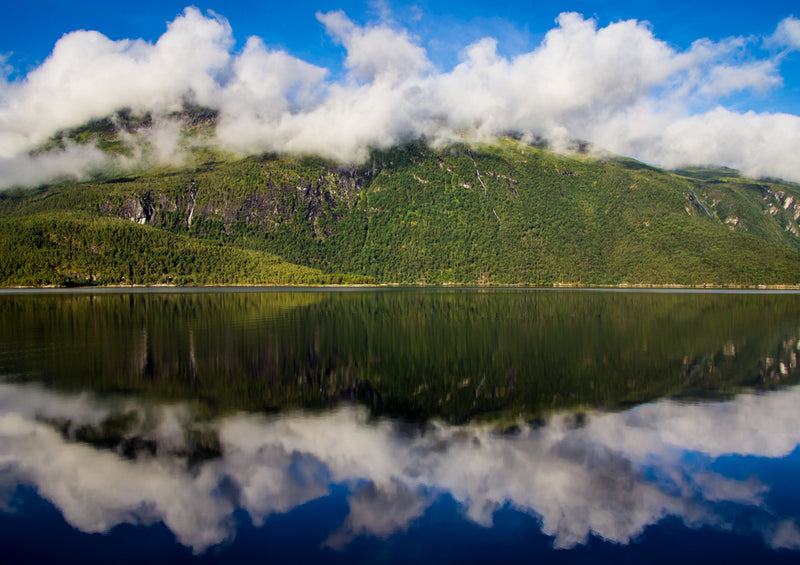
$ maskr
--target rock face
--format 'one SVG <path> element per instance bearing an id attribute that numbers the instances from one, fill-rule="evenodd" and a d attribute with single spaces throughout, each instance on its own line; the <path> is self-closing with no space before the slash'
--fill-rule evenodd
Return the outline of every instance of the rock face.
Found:
<path id="1" fill-rule="evenodd" d="M 204 178 L 192 179 L 181 188 L 175 189 L 168 185 L 143 192 L 137 197 L 130 197 L 116 205 L 110 201 L 103 202 L 99 208 L 101 214 L 115 216 L 141 224 L 170 228 L 181 226 L 189 231 L 198 220 L 219 223 L 225 232 L 234 224 L 252 226 L 262 231 L 270 231 L 299 217 L 310 226 L 315 237 L 326 237 L 333 233 L 332 225 L 338 218 L 351 211 L 372 172 L 353 168 L 329 167 L 320 174 L 298 175 L 291 178 L 268 172 L 245 190 L 236 191 Z"/>
<path id="2" fill-rule="evenodd" d="M 129 199 L 125 200 L 120 210 L 119 216 L 125 219 L 141 224 L 156 224 L 158 208 L 154 205 L 153 200 L 152 193 L 148 191 L 142 195 L 139 199 Z M 168 208 L 171 206 L 169 199 L 163 197 L 163 195 L 159 195 L 159 204 Z"/>
<path id="3" fill-rule="evenodd" d="M 781 190 L 774 190 L 769 186 L 764 186 L 764 200 L 773 208 L 777 206 L 788 212 L 792 217 L 796 221 L 800 220 L 800 207 L 795 196 L 790 195 Z"/>

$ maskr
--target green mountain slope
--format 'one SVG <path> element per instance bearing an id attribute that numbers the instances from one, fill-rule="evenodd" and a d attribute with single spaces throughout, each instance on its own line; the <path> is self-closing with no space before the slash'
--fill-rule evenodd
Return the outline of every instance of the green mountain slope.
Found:
<path id="1" fill-rule="evenodd" d="M 800 285 L 800 190 L 796 185 L 744 179 L 729 170 L 698 169 L 668 172 L 627 159 L 558 154 L 506 138 L 493 145 L 434 148 L 420 142 L 373 153 L 364 165 L 345 168 L 318 158 L 297 158 L 266 155 L 230 160 L 206 151 L 204 164 L 185 170 L 163 170 L 83 183 L 63 183 L 34 190 L 7 191 L 0 196 L 0 242 L 3 259 L 0 284 L 63 284 L 65 280 L 110 283 L 176 283 L 357 282 L 496 284 L 563 284 Z M 139 241 L 122 252 L 95 257 L 91 247 L 106 249 L 121 234 Z M 55 242 L 70 233 L 91 234 L 81 251 Z M 185 249 L 199 267 L 191 270 L 165 250 Z M 22 240 L 16 234 L 46 225 L 50 231 Z M 281 274 L 257 265 L 275 265 L 283 258 Z M 140 276 L 150 264 L 158 276 Z M 46 260 L 28 260 L 37 254 L 50 257 Z"/>
<path id="2" fill-rule="evenodd" d="M 315 269 L 291 264 L 271 254 L 219 244 L 136 224 L 117 218 L 97 218 L 84 213 L 55 212 L 0 219 L 0 280 L 6 286 L 58 286 L 136 284 L 150 285 L 161 284 L 187 285 L 242 284 L 353 284 L 374 282 L 365 277 L 324 274 Z"/>

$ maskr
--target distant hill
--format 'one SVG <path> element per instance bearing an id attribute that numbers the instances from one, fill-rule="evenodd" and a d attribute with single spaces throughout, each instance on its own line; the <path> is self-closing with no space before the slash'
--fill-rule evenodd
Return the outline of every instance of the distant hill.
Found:
<path id="1" fill-rule="evenodd" d="M 800 186 L 783 182 L 746 179 L 729 169 L 661 170 L 630 159 L 582 154 L 562 155 L 506 137 L 491 145 L 431 147 L 422 140 L 371 153 L 367 163 L 349 168 L 315 157 L 267 155 L 233 158 L 205 146 L 192 147 L 197 162 L 188 169 L 159 168 L 113 178 L 113 172 L 86 182 L 67 181 L 32 189 L 16 189 L 0 192 L 0 285 L 332 283 L 663 285 L 800 285 Z M 59 151 L 65 141 L 94 144 L 107 151 L 126 155 L 129 140 L 150 118 L 122 114 L 56 135 L 39 152 Z M 192 108 L 179 115 L 188 136 L 201 136 L 214 125 L 214 113 Z"/>

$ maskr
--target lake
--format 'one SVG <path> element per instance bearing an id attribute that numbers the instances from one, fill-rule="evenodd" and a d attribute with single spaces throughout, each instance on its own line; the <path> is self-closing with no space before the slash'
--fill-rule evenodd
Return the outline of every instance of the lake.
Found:
<path id="1" fill-rule="evenodd" d="M 109 289 L 0 292 L 0 535 L 4 563 L 54 562 L 75 556 L 85 563 L 239 563 L 273 561 L 328 563 L 506 563 L 689 562 L 796 563 L 800 557 L 800 371 L 800 294 L 790 292 L 654 291 L 519 289 L 236 289 Z"/>

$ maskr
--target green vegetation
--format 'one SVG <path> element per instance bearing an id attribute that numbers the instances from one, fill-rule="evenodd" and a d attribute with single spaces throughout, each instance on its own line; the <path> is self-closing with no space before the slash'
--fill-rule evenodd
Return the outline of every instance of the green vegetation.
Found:
<path id="1" fill-rule="evenodd" d="M 732 170 L 694 169 L 668 172 L 628 159 L 557 154 L 505 138 L 493 145 L 432 148 L 422 141 L 372 153 L 366 164 L 344 168 L 319 158 L 264 155 L 235 160 L 205 147 L 192 149 L 196 166 L 188 169 L 165 169 L 80 183 L 68 182 L 36 189 L 7 191 L 0 195 L 0 285 L 159 283 L 181 284 L 295 282 L 317 284 L 331 281 L 418 284 L 524 284 L 749 286 L 800 284 L 800 188 L 790 184 L 743 179 Z M 62 135 L 83 143 L 81 136 L 113 144 L 120 127 L 135 130 L 143 119 L 120 113 L 113 120 L 96 122 Z M 215 118 L 195 109 L 185 111 L 186 134 L 197 137 Z M 91 249 L 115 250 L 99 254 Z M 113 241 L 124 236 L 130 243 Z"/>
<path id="2" fill-rule="evenodd" d="M 137 224 L 117 218 L 93 217 L 85 213 L 63 211 L 0 219 L 0 280 L 7 286 L 153 285 L 158 284 L 191 285 L 236 284 L 355 284 L 372 282 L 366 277 L 324 274 L 317 270 L 288 263 L 267 253 L 227 246 Z"/>

